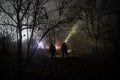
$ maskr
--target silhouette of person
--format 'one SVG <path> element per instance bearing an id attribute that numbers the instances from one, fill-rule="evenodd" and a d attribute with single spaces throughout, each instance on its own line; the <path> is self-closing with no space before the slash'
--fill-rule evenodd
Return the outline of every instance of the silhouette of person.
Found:
<path id="1" fill-rule="evenodd" d="M 51 42 L 50 46 L 49 51 L 50 49 L 51 58 L 55 58 L 56 56 L 56 51 L 55 44 L 54 46 Z"/>
<path id="2" fill-rule="evenodd" d="M 64 42 L 61 47 L 62 55 L 64 57 L 66 53 L 66 58 L 68 56 L 68 52 L 67 54 L 68 48 L 65 42 Z"/>

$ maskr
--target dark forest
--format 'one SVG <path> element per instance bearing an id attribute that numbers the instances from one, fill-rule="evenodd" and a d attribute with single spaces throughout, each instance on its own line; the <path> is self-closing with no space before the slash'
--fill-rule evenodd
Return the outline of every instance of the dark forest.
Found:
<path id="1" fill-rule="evenodd" d="M 0 0 L 0 72 L 1 80 L 9 80 L 7 79 L 16 80 L 25 80 L 23 79 L 32 80 L 115 80 L 119 80 L 120 62 L 119 64 L 120 50 L 120 11 L 119 4 L 118 0 Z"/>

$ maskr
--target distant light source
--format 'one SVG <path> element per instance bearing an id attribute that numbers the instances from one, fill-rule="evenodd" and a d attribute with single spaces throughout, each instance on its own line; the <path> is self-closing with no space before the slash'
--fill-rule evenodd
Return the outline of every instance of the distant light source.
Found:
<path id="1" fill-rule="evenodd" d="M 41 40 L 41 42 L 37 41 L 38 47 L 39 48 L 45 49 L 44 48 L 44 44 Z"/>
<path id="2" fill-rule="evenodd" d="M 55 46 L 57 50 L 61 48 L 60 46 L 56 44 Z"/>

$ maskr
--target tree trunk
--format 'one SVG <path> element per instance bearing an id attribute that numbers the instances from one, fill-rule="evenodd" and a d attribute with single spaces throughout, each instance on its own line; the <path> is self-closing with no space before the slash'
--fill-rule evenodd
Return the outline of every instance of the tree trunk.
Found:
<path id="1" fill-rule="evenodd" d="M 20 27 L 18 31 L 18 37 L 19 35 L 17 45 L 17 52 L 18 62 L 18 67 L 20 72 L 22 69 L 22 33 Z"/>

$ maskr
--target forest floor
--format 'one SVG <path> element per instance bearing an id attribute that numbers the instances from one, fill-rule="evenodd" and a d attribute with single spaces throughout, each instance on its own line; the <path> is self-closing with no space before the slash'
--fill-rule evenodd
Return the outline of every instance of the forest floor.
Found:
<path id="1" fill-rule="evenodd" d="M 33 62 L 23 74 L 22 76 L 18 77 L 17 72 L 16 56 L 10 55 L 4 55 L 0 57 L 0 74 L 1 78 L 0 80 L 15 80 L 20 79 L 25 80 L 23 79 L 30 80 L 120 80 L 119 76 L 120 68 L 120 60 L 119 56 L 118 56 L 111 54 L 91 54 L 93 55 L 88 55 L 76 57 L 70 56 L 66 58 L 58 57 L 51 59 L 50 57 L 37 55 L 34 58 Z"/>

